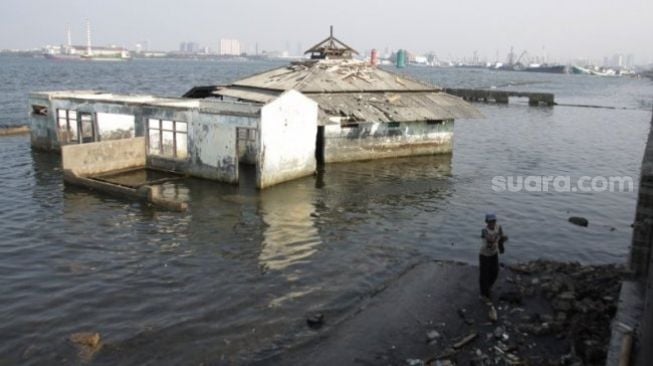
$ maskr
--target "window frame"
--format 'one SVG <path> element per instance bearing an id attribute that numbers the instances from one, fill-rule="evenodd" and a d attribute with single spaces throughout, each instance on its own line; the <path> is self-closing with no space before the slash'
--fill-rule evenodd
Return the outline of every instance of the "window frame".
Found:
<path id="1" fill-rule="evenodd" d="M 56 110 L 56 123 L 57 135 L 59 138 L 59 142 L 61 145 L 76 144 L 80 144 L 80 138 L 79 127 L 77 118 L 79 113 L 75 110 L 58 108 Z M 74 136 L 72 136 L 71 123 L 75 126 L 74 132 Z M 63 130 L 60 121 L 65 121 L 65 130 Z M 65 133 L 66 139 L 67 140 L 63 141 L 62 136 L 63 133 Z M 71 119 L 71 112 L 74 112 L 74 119 Z M 61 116 L 61 112 L 64 112 L 64 117 Z"/>
<path id="2" fill-rule="evenodd" d="M 188 138 L 188 122 L 172 120 L 161 118 L 155 118 L 147 117 L 147 155 L 154 156 L 161 158 L 185 161 L 189 159 Z M 172 133 L 172 154 L 165 153 L 163 142 L 164 144 L 163 138 L 164 132 Z M 186 153 L 184 157 L 178 157 L 178 141 L 179 135 L 182 135 L 185 140 Z M 151 136 L 153 131 L 157 131 L 158 137 L 156 152 L 152 152 L 152 140 Z M 172 128 L 164 128 L 164 122 L 168 122 L 172 123 Z M 184 130 L 179 129 L 178 125 L 185 125 Z M 152 127 L 152 122 L 156 122 L 156 127 Z"/>

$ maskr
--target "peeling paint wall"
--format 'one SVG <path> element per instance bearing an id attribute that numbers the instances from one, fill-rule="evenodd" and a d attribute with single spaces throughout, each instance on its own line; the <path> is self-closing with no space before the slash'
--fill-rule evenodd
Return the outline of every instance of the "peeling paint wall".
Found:
<path id="1" fill-rule="evenodd" d="M 213 113 L 207 113 L 196 110 L 189 110 L 158 108 L 148 108 L 144 114 L 145 120 L 152 119 L 160 119 L 188 123 L 188 156 L 184 159 L 177 159 L 153 155 L 148 153 L 148 165 L 155 168 L 180 172 L 199 177 L 230 183 L 238 183 L 238 157 L 236 141 L 236 127 L 256 128 L 258 119 L 253 117 L 233 115 L 225 115 Z"/>
<path id="2" fill-rule="evenodd" d="M 134 135 L 145 139 L 146 165 L 151 168 L 173 171 L 203 178 L 232 183 L 238 183 L 238 164 L 257 164 L 257 186 L 262 188 L 299 177 L 312 174 L 316 168 L 316 158 L 318 106 L 316 102 L 296 91 L 289 90 L 259 109 L 215 101 L 199 104 L 190 104 L 185 101 L 145 98 L 138 99 L 128 96 L 109 95 L 110 100 L 98 100 L 97 94 L 90 92 L 76 94 L 36 93 L 30 96 L 30 117 L 32 125 L 32 141 L 35 148 L 59 150 L 63 142 L 79 144 L 71 135 L 77 136 L 86 122 L 80 116 L 91 119 L 96 136 L 82 139 L 86 143 L 101 140 L 103 130 L 112 138 Z M 324 162 L 329 163 L 407 156 L 451 153 L 453 145 L 453 120 L 425 122 L 358 123 L 343 127 L 338 124 L 324 126 Z M 70 127 L 74 118 L 78 131 L 59 131 L 58 110 L 75 111 L 76 116 L 65 119 Z"/>
<path id="3" fill-rule="evenodd" d="M 453 147 L 453 120 L 446 120 L 441 122 L 432 122 L 372 123 L 360 123 L 356 126 L 350 127 L 342 127 L 338 125 L 331 125 L 325 126 L 325 159 L 327 163 L 377 159 L 395 157 L 452 153 Z"/>
<path id="4" fill-rule="evenodd" d="M 241 116 L 220 115 L 208 113 L 200 113 L 197 121 L 193 125 L 191 136 L 192 145 L 191 158 L 193 162 L 191 170 L 192 174 L 202 177 L 232 183 L 238 183 L 238 157 L 236 137 L 236 128 L 241 127 L 254 128 L 259 118 Z"/>
<path id="5" fill-rule="evenodd" d="M 29 98 L 30 116 L 30 122 L 32 146 L 37 149 L 60 151 L 62 144 L 59 138 L 58 132 L 57 115 L 57 110 L 70 110 L 78 112 L 93 114 L 94 122 L 98 125 L 95 116 L 96 113 L 125 115 L 134 116 L 134 136 L 143 136 L 145 129 L 142 116 L 143 106 L 106 102 L 95 102 L 73 99 L 57 99 Z M 48 108 L 47 116 L 35 115 L 32 111 L 32 105 L 42 105 Z"/>
<path id="6" fill-rule="evenodd" d="M 260 147 L 257 170 L 257 185 L 260 189 L 279 183 L 300 177 L 313 174 L 316 169 L 315 151 L 316 145 L 318 106 L 315 102 L 296 91 L 291 90 L 284 93 L 278 98 L 262 108 L 259 132 Z"/>
<path id="7" fill-rule="evenodd" d="M 237 128 L 245 128 L 253 131 L 253 136 L 257 136 L 259 115 L 254 113 L 239 113 L 233 105 L 225 105 L 230 112 L 220 113 L 221 103 L 215 102 L 210 106 L 215 110 L 205 111 L 195 107 L 168 105 L 152 105 L 115 101 L 88 100 L 83 98 L 94 93 L 84 93 L 79 98 L 71 97 L 60 97 L 54 98 L 37 94 L 30 96 L 29 105 L 32 144 L 34 148 L 60 152 L 63 146 L 81 146 L 77 141 L 66 143 L 64 139 L 74 133 L 58 131 L 58 110 L 75 112 L 75 116 L 66 119 L 67 123 L 78 125 L 80 113 L 90 114 L 95 135 L 90 141 L 96 141 L 105 136 L 122 141 L 119 137 L 134 136 L 141 137 L 145 146 L 146 166 L 157 169 L 167 170 L 230 183 L 237 183 L 239 156 L 236 137 Z M 152 121 L 175 121 L 175 126 L 182 125 L 186 130 L 181 134 L 174 133 L 176 148 L 174 156 L 155 151 L 150 151 L 150 140 L 148 124 Z M 255 164 L 258 153 L 258 140 L 248 141 L 242 156 L 248 163 Z M 104 162 L 108 168 L 115 168 L 109 159 L 103 159 L 110 149 L 106 151 L 79 148 L 75 151 L 100 155 L 97 163 Z M 184 135 L 183 143 L 176 137 Z M 83 145 L 89 144 L 88 138 Z"/>
<path id="8" fill-rule="evenodd" d="M 43 98 L 29 98 L 28 112 L 30 124 L 30 130 L 31 144 L 33 148 L 43 150 L 59 150 L 59 147 L 55 128 L 56 123 L 55 116 L 56 112 L 52 107 L 50 100 Z M 40 115 L 33 112 L 32 106 L 39 106 L 46 107 L 47 111 L 46 115 Z"/>
<path id="9" fill-rule="evenodd" d="M 94 175 L 113 171 L 134 168 L 144 168 L 146 163 L 145 154 L 145 139 L 141 137 L 135 138 L 80 144 L 74 144 L 63 146 L 61 150 L 62 156 L 62 165 L 64 170 L 69 170 L 73 172 L 77 175 L 84 176 Z"/>
<path id="10" fill-rule="evenodd" d="M 192 174 L 190 170 L 192 166 L 192 160 L 190 157 L 192 154 L 192 139 L 193 123 L 199 113 L 194 109 L 167 108 L 163 107 L 152 107 L 148 106 L 143 108 L 142 123 L 146 140 L 147 162 L 147 166 L 152 168 L 177 172 Z M 163 120 L 187 123 L 187 141 L 188 153 L 186 158 L 178 159 L 162 156 L 152 154 L 150 150 L 150 144 L 148 132 L 148 122 L 151 120 Z"/>

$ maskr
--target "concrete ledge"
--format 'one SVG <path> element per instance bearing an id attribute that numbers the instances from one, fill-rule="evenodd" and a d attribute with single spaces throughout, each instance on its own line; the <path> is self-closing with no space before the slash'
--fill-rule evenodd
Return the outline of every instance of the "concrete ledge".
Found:
<path id="1" fill-rule="evenodd" d="M 330 149 L 328 145 L 325 155 L 325 163 L 338 163 L 392 158 L 437 155 L 444 155 L 451 154 L 453 150 L 453 140 L 449 139 L 448 141 L 442 142 L 415 144 L 401 144 L 378 146 L 362 145 L 353 145 L 345 147 L 340 146 L 337 150 Z"/>
<path id="2" fill-rule="evenodd" d="M 62 161 L 63 169 L 73 171 L 79 176 L 90 176 L 125 169 L 146 167 L 146 146 L 144 137 L 137 137 L 133 138 L 80 144 L 73 144 L 62 146 Z"/>
<path id="3" fill-rule="evenodd" d="M 555 96 L 551 93 L 525 92 L 498 90 L 470 89 L 449 88 L 445 88 L 444 91 L 449 94 L 455 95 L 461 97 L 467 101 L 480 102 L 494 102 L 500 104 L 507 104 L 509 101 L 509 97 L 527 97 L 529 100 L 529 105 L 534 106 L 542 105 L 551 106 L 555 105 Z"/>
<path id="4" fill-rule="evenodd" d="M 69 170 L 64 170 L 64 182 L 70 184 L 109 194 L 114 196 L 133 199 L 149 203 L 157 207 L 178 212 L 183 212 L 187 211 L 188 207 L 187 203 L 160 197 L 154 193 L 151 186 L 145 185 L 136 188 L 132 188 L 92 179 L 92 178 L 80 176 Z"/>
<path id="5" fill-rule="evenodd" d="M 618 305 L 618 310 L 612 323 L 611 328 L 611 338 L 608 347 L 608 353 L 606 361 L 606 366 L 630 365 L 632 360 L 631 353 L 636 350 L 632 348 L 632 341 L 639 324 L 639 319 L 641 318 L 644 306 L 643 301 L 644 292 L 643 287 L 640 283 L 631 281 L 624 281 L 621 288 Z M 640 344 L 639 347 L 645 346 Z"/>

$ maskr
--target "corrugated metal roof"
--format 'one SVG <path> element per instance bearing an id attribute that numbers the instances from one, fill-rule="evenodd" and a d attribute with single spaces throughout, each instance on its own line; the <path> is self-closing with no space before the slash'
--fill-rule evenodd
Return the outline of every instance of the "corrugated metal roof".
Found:
<path id="1" fill-rule="evenodd" d="M 452 95 L 440 92 L 418 92 L 384 93 L 374 92 L 370 93 L 330 93 L 306 94 L 319 104 L 320 111 L 319 118 L 321 124 L 329 124 L 331 117 L 340 117 L 346 121 L 393 122 L 401 122 L 435 120 L 463 118 L 483 118 L 482 114 L 474 107 L 460 98 Z M 276 96 L 256 90 L 244 90 L 240 88 L 223 88 L 215 92 L 220 95 L 263 103 L 273 100 Z"/>
<path id="2" fill-rule="evenodd" d="M 408 93 L 364 93 L 312 94 L 307 96 L 319 103 L 321 110 L 329 117 L 343 117 L 344 120 L 353 121 L 384 122 L 403 122 L 439 120 L 462 118 L 483 118 L 482 114 L 474 107 L 460 98 L 442 92 L 410 92 Z"/>
<path id="3" fill-rule="evenodd" d="M 237 86 L 281 91 L 294 89 L 303 93 L 346 92 L 393 91 L 429 91 L 440 90 L 436 86 L 402 76 L 373 66 L 366 62 L 355 60 L 314 60 L 294 63 L 287 66 L 271 70 L 236 81 L 230 86 Z"/>

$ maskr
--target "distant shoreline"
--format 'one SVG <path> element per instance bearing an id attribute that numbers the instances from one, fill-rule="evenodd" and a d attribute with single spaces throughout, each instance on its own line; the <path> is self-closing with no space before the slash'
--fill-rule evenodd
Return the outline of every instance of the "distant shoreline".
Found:
<path id="1" fill-rule="evenodd" d="M 0 127 L 0 136 L 11 136 L 18 135 L 27 134 L 31 131 L 30 130 L 29 126 L 25 125 L 18 125 L 14 126 Z"/>

